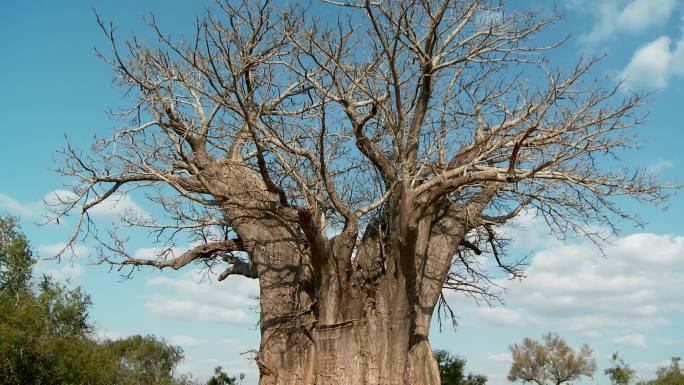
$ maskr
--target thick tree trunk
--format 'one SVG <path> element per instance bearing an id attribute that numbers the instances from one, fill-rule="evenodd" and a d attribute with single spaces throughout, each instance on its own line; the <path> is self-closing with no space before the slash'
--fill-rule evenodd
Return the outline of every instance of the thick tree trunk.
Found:
<path id="1" fill-rule="evenodd" d="M 409 310 L 409 304 L 390 290 L 381 289 L 381 283 L 374 297 L 368 296 L 363 301 L 363 309 L 357 317 L 346 317 L 334 323 L 322 323 L 320 317 L 310 316 L 311 325 L 305 325 L 299 330 L 283 325 L 262 325 L 262 340 L 258 360 L 261 376 L 260 385 L 325 385 L 356 384 L 379 385 L 440 385 L 439 372 L 426 335 L 416 339 Z M 262 313 L 264 304 L 262 298 Z"/>
<path id="2" fill-rule="evenodd" d="M 440 385 L 439 371 L 428 340 L 430 321 L 453 255 L 463 235 L 461 224 L 448 216 L 422 221 L 411 230 L 401 213 L 395 212 L 393 217 L 383 219 L 383 224 L 368 225 L 359 246 L 353 247 L 357 236 L 341 237 L 326 242 L 321 251 L 290 219 L 281 218 L 272 208 L 278 205 L 277 197 L 267 191 L 262 181 L 245 168 L 238 165 L 227 167 L 207 168 L 213 195 L 224 198 L 226 203 L 222 209 L 240 238 L 259 275 L 261 344 L 256 359 L 259 368 L 261 385 L 328 385 L 351 384 L 386 385 Z"/>
<path id="3" fill-rule="evenodd" d="M 328 258 L 329 264 L 320 267 L 320 278 L 314 279 L 309 298 L 311 311 L 301 316 L 297 323 L 291 325 L 286 318 L 275 324 L 264 323 L 273 312 L 268 295 L 261 298 L 262 318 L 262 340 L 258 360 L 261 373 L 260 385 L 328 385 L 351 384 L 386 385 L 440 385 L 439 372 L 428 339 L 429 326 L 433 310 L 441 289 L 441 283 L 447 271 L 435 271 L 430 265 L 422 269 L 422 293 L 412 292 L 418 286 L 415 276 L 408 285 L 405 272 L 399 264 L 401 251 L 399 247 L 390 247 L 388 242 L 381 244 L 371 238 L 365 240 L 358 250 L 348 280 L 340 274 L 334 258 Z M 433 258 L 443 257 L 453 250 L 433 247 L 436 252 L 429 255 Z M 260 276 L 263 295 L 273 288 Z M 374 268 L 369 261 L 382 265 Z"/>
<path id="4" fill-rule="evenodd" d="M 273 279 L 261 275 L 262 339 L 258 361 L 261 372 L 261 385 L 323 385 L 356 384 L 381 385 L 440 385 L 439 372 L 428 338 L 431 318 L 455 251 L 463 236 L 463 225 L 452 216 L 446 215 L 430 223 L 421 223 L 412 239 L 413 246 L 392 236 L 384 237 L 368 230 L 358 248 L 349 274 L 345 274 L 343 267 L 344 260 L 330 255 L 314 274 L 311 286 L 307 286 L 306 295 L 300 294 L 299 317 L 295 323 L 287 324 L 292 319 L 283 319 L 276 323 L 268 323 L 269 314 L 275 314 L 268 292 L 273 286 Z M 415 264 L 415 269 L 401 264 L 407 259 Z M 409 256 L 404 248 L 412 250 Z"/>

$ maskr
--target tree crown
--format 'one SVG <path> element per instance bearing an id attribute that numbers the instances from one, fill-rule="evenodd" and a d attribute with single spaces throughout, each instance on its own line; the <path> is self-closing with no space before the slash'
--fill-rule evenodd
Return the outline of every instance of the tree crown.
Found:
<path id="1" fill-rule="evenodd" d="M 114 67 L 116 82 L 128 91 L 134 106 L 118 115 L 127 123 L 108 138 L 97 140 L 88 154 L 67 146 L 61 172 L 75 181 L 72 193 L 61 196 L 54 208 L 55 219 L 80 206 L 80 220 L 69 245 L 83 232 L 103 241 L 102 260 L 118 266 L 182 267 L 192 262 L 228 264 L 221 278 L 234 274 L 255 277 L 259 274 L 249 258 L 251 246 L 229 236 L 235 233 L 248 241 L 266 241 L 248 234 L 247 219 L 264 222 L 277 219 L 314 260 L 325 260 L 330 249 L 351 260 L 362 241 L 393 232 L 397 239 L 412 240 L 410 233 L 433 231 L 417 238 L 435 239 L 444 234 L 463 234 L 453 253 L 460 259 L 443 284 L 488 299 L 489 275 L 479 269 L 473 255 L 489 252 L 508 276 L 521 276 L 520 262 L 501 259 L 504 242 L 496 229 L 528 209 L 539 214 L 559 238 L 577 232 L 599 242 L 605 235 L 595 225 L 614 231 L 616 219 L 639 219 L 620 209 L 612 198 L 624 196 L 657 203 L 668 196 L 648 171 L 613 169 L 605 161 L 631 145 L 626 130 L 640 123 L 643 95 L 622 95 L 618 86 L 587 79 L 596 60 L 584 60 L 565 70 L 549 69 L 545 54 L 557 44 L 541 44 L 536 36 L 556 19 L 558 15 L 513 11 L 497 0 L 384 2 L 324 1 L 316 6 L 338 11 L 337 17 L 316 18 L 314 9 L 291 2 L 258 1 L 218 1 L 218 10 L 197 21 L 195 35 L 188 41 L 175 42 L 151 19 L 150 28 L 157 41 L 149 46 L 136 37 L 122 45 L 114 35 L 116 29 L 97 18 L 111 43 L 112 53 L 100 55 Z M 87 212 L 95 206 L 142 187 L 165 214 L 158 218 L 128 212 L 123 223 L 153 231 L 165 246 L 162 252 L 147 259 L 133 258 L 117 231 L 99 235 Z M 170 254 L 180 232 L 203 244 L 177 257 Z M 361 271 L 376 265 L 360 258 L 356 263 Z"/>
<path id="2" fill-rule="evenodd" d="M 515 344 L 510 346 L 513 362 L 508 375 L 509 381 L 533 382 L 539 385 L 549 384 L 559 385 L 563 383 L 575 380 L 583 376 L 592 377 L 597 365 L 592 355 L 592 350 L 586 345 L 582 345 L 577 353 L 559 336 L 553 332 L 543 336 L 543 343 L 525 337 L 521 345 Z"/>

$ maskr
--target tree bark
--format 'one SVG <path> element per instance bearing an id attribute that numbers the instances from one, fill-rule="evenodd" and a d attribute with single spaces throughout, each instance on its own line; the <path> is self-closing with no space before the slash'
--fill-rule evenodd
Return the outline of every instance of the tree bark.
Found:
<path id="1" fill-rule="evenodd" d="M 368 225 L 352 259 L 351 252 L 355 236 L 346 239 L 341 235 L 325 242 L 323 250 L 312 251 L 312 241 L 303 235 L 301 224 L 281 217 L 272 209 L 280 203 L 276 194 L 269 192 L 261 179 L 245 166 L 235 165 L 205 168 L 204 178 L 213 195 L 225 199 L 224 214 L 229 218 L 258 273 L 260 288 L 260 313 L 261 343 L 256 359 L 260 374 L 260 385 L 327 385 L 352 384 L 385 385 L 440 385 L 439 372 L 428 338 L 431 318 L 454 254 L 463 235 L 463 226 L 451 216 L 443 215 L 419 222 L 417 226 L 409 227 L 399 200 L 376 223 Z"/>
<path id="2" fill-rule="evenodd" d="M 454 252 L 461 238 L 457 233 L 444 234 L 445 226 L 455 226 L 452 219 L 440 219 L 433 224 L 420 226 L 412 250 L 423 241 L 422 253 L 409 253 L 417 266 L 411 270 L 401 266 L 401 259 L 408 257 L 399 240 L 368 231 L 357 251 L 349 274 L 344 274 L 334 251 L 315 272 L 311 286 L 307 286 L 296 280 L 289 281 L 266 270 L 260 271 L 262 339 L 257 361 L 261 374 L 260 385 L 306 384 L 327 385 L 352 384 L 387 385 L 440 385 L 439 372 L 428 338 L 431 318 Z M 286 289 L 278 288 L 275 282 L 281 285 L 286 283 L 303 288 L 299 296 L 300 302 L 289 309 L 283 308 Z M 297 318 L 277 318 L 275 314 L 297 314 Z M 298 290 L 293 286 L 288 292 L 294 293 Z M 451 231 L 461 229 L 456 225 Z"/>
<path id="3" fill-rule="evenodd" d="M 404 293 L 404 283 L 392 274 L 385 274 L 371 287 L 362 288 L 358 286 L 342 291 L 319 293 L 313 311 L 296 324 L 288 324 L 288 320 L 282 319 L 272 322 L 274 318 L 265 315 L 275 313 L 273 303 L 267 300 L 269 288 L 262 276 L 262 296 L 261 300 L 262 340 L 257 361 L 261 374 L 260 385 L 314 385 L 364 384 L 371 385 L 440 385 L 439 372 L 426 334 L 416 335 L 414 330 L 430 328 L 423 325 L 418 329 L 415 324 L 417 317 L 411 316 L 411 305 Z M 337 285 L 316 290 L 337 290 Z M 334 303 L 325 302 L 327 298 L 336 298 Z"/>

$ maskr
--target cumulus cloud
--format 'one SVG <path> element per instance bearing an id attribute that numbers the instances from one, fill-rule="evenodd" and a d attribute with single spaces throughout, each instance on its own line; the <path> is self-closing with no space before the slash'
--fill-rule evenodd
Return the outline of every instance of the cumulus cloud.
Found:
<path id="1" fill-rule="evenodd" d="M 592 243 L 573 241 L 567 244 L 541 240 L 547 233 L 539 219 L 531 216 L 522 219 L 526 229 L 507 230 L 510 236 L 514 232 L 524 240 L 532 239 L 528 246 L 536 251 L 532 252 L 526 278 L 521 281 L 496 280 L 506 288 L 505 305 L 490 309 L 475 308 L 460 296 L 450 295 L 451 306 L 462 309 L 464 319 L 475 321 L 467 327 L 483 328 L 484 332 L 507 330 L 506 344 L 539 331 L 554 331 L 563 336 L 569 336 L 571 342 L 576 338 L 592 338 L 591 345 L 598 353 L 636 349 L 645 357 L 660 358 L 662 354 L 653 352 L 683 343 L 680 337 L 663 339 L 662 331 L 675 329 L 684 314 L 680 293 L 684 292 L 684 236 L 646 233 L 638 233 L 616 238 L 601 251 Z M 510 353 L 482 353 L 475 362 L 474 372 L 487 373 L 491 383 L 506 384 L 506 373 L 510 365 Z M 667 364 L 644 363 L 638 372 L 651 377 L 655 369 Z M 524 241 L 515 247 L 525 247 Z M 501 350 L 501 340 L 495 345 Z"/>
<path id="2" fill-rule="evenodd" d="M 204 340 L 199 340 L 202 344 L 202 348 L 192 350 L 178 367 L 177 373 L 191 373 L 198 376 L 198 379 L 206 382 L 210 374 L 216 366 L 221 366 L 225 372 L 234 375 L 241 373 L 245 374 L 244 384 L 254 384 L 258 382 L 259 374 L 254 355 L 256 346 L 244 343 L 235 339 L 227 338 L 226 339 L 214 340 L 208 342 Z M 173 336 L 171 340 L 173 343 Z"/>
<path id="3" fill-rule="evenodd" d="M 42 202 L 22 203 L 14 199 L 10 196 L 6 194 L 0 192 L 0 209 L 2 209 L 13 215 L 15 215 L 24 218 L 35 218 L 39 216 L 42 211 Z"/>
<path id="4" fill-rule="evenodd" d="M 526 249 L 532 251 L 525 279 L 511 281 L 501 278 L 496 282 L 507 289 L 505 306 L 490 308 L 468 307 L 466 300 L 456 295 L 450 295 L 449 300 L 458 302 L 479 322 L 497 326 L 520 327 L 548 325 L 559 331 L 572 331 L 593 337 L 605 335 L 610 339 L 646 333 L 658 327 L 668 326 L 684 313 L 684 306 L 678 293 L 684 292 L 684 237 L 664 234 L 638 233 L 614 239 L 601 250 L 591 242 L 571 241 L 567 244 L 552 240 L 542 240 L 550 238 L 541 219 L 528 214 L 520 218 L 521 226 L 503 231 L 513 240 L 517 252 L 524 254 Z"/>
<path id="5" fill-rule="evenodd" d="M 77 262 L 79 258 L 87 257 L 90 253 L 90 249 L 86 245 L 76 244 L 67 251 L 67 255 L 74 257 L 71 260 L 60 263 L 45 259 L 57 255 L 66 245 L 66 243 L 55 243 L 36 246 L 36 250 L 39 257 L 44 258 L 36 264 L 34 271 L 34 277 L 39 277 L 46 275 L 55 280 L 64 281 L 75 282 L 81 279 L 85 273 L 85 268 Z"/>
<path id="6" fill-rule="evenodd" d="M 198 303 L 191 301 L 166 298 L 153 298 L 146 303 L 146 307 L 154 314 L 164 317 L 208 323 L 244 323 L 249 322 L 250 318 L 244 309 L 228 309 L 213 305 Z"/>
<path id="7" fill-rule="evenodd" d="M 536 215 L 534 211 L 530 210 L 522 213 L 517 217 L 506 227 L 500 230 L 501 235 L 506 238 L 511 240 L 513 248 L 528 250 L 539 250 L 562 246 L 563 242 L 559 240 L 550 233 L 548 227 L 540 217 Z"/>
<path id="8" fill-rule="evenodd" d="M 640 47 L 633 55 L 625 69 L 620 73 L 620 79 L 624 80 L 624 86 L 628 89 L 632 90 L 647 89 L 657 89 L 664 88 L 672 78 L 680 78 L 684 77 L 684 37 L 674 44 L 669 36 L 662 36 Z"/>
<path id="9" fill-rule="evenodd" d="M 238 340 L 233 338 L 225 338 L 220 340 L 220 345 L 232 351 L 240 351 L 240 352 L 244 351 L 248 349 L 248 347 Z"/>
<path id="10" fill-rule="evenodd" d="M 670 50 L 671 40 L 668 36 L 663 36 L 641 47 L 635 52 L 626 68 L 623 71 L 620 77 L 625 80 L 627 86 L 632 89 L 641 87 L 654 89 L 661 88 L 665 86 L 670 75 L 670 63 L 672 56 Z"/>
<path id="11" fill-rule="evenodd" d="M 510 286 L 516 302 L 531 314 L 558 318 L 564 321 L 568 328 L 587 331 L 612 325 L 625 328 L 650 328 L 667 322 L 666 315 L 684 310 L 680 302 L 673 293 L 684 290 L 684 241 L 684 237 L 640 233 L 617 239 L 612 247 L 607 247 L 605 259 L 592 244 L 572 245 L 544 251 L 535 255 L 530 266 L 528 279 Z"/>
<path id="12" fill-rule="evenodd" d="M 41 245 L 37 246 L 36 250 L 41 258 L 49 258 L 55 256 L 67 246 L 67 244 L 63 242 L 59 242 L 57 243 Z M 68 248 L 73 257 L 79 258 L 86 257 L 90 255 L 90 249 L 88 246 L 81 244 L 75 244 Z"/>
<path id="13" fill-rule="evenodd" d="M 500 352 L 502 353 L 498 353 L 492 354 L 486 357 L 486 361 L 494 365 L 509 367 L 512 362 L 512 358 L 511 353 L 507 352 Z"/>
<path id="14" fill-rule="evenodd" d="M 493 325 L 512 327 L 522 327 L 527 325 L 537 323 L 536 319 L 521 309 L 512 309 L 500 307 L 480 307 L 475 310 L 475 316 L 480 320 Z"/>
<path id="15" fill-rule="evenodd" d="M 655 27 L 665 25 L 672 15 L 676 6 L 676 0 L 619 0 L 587 1 L 575 1 L 573 6 L 578 6 L 589 14 L 595 16 L 596 22 L 590 32 L 581 36 L 581 40 L 587 44 L 595 44 L 608 39 L 618 34 L 638 34 Z"/>
<path id="16" fill-rule="evenodd" d="M 220 283 L 202 278 L 201 271 L 195 270 L 187 273 L 180 278 L 156 277 L 146 281 L 149 287 L 162 289 L 163 294 L 155 293 L 147 300 L 146 307 L 154 314 L 166 317 L 210 323 L 226 323 L 230 324 L 243 323 L 249 323 L 254 321 L 253 310 L 258 304 L 255 298 L 258 294 L 258 283 L 254 280 L 238 277 L 232 277 L 228 280 Z M 169 292 L 175 294 L 170 297 Z"/>
<path id="17" fill-rule="evenodd" d="M 55 263 L 50 263 L 43 261 L 39 261 L 34 268 L 34 277 L 42 277 L 43 275 L 47 276 L 56 281 L 68 281 L 72 283 L 76 282 L 85 275 L 85 270 L 83 266 L 75 262 L 71 262 L 59 264 Z"/>
<path id="18" fill-rule="evenodd" d="M 155 259 L 164 257 L 173 258 L 181 255 L 186 250 L 179 247 L 173 247 L 169 248 L 161 247 L 148 247 L 146 248 L 140 248 L 135 250 L 133 254 L 134 258 L 138 258 Z"/>
<path id="19" fill-rule="evenodd" d="M 91 214 L 103 216 L 118 217 L 126 215 L 146 219 L 152 218 L 149 213 L 148 213 L 137 204 L 130 195 L 124 194 L 114 193 L 100 204 L 95 206 L 89 210 Z"/>
<path id="20" fill-rule="evenodd" d="M 646 337 L 642 334 L 632 334 L 618 337 L 613 339 L 613 343 L 617 345 L 628 347 L 642 348 L 646 348 Z"/>
<path id="21" fill-rule="evenodd" d="M 636 362 L 631 366 L 636 372 L 638 378 L 652 378 L 654 373 L 660 368 L 667 367 L 671 364 L 669 358 L 668 360 L 664 360 L 657 362 L 646 362 L 644 361 Z"/>
<path id="22" fill-rule="evenodd" d="M 31 202 L 22 202 L 4 193 L 0 193 L 0 209 L 5 210 L 11 214 L 19 216 L 26 219 L 36 219 L 45 218 L 47 211 L 47 206 L 63 204 L 67 204 L 75 202 L 78 198 L 72 191 L 57 189 L 45 194 L 40 200 Z M 119 217 L 125 215 L 132 216 L 144 219 L 148 219 L 152 216 L 135 202 L 133 198 L 128 194 L 114 193 L 100 204 L 93 207 L 89 210 L 91 215 L 102 217 Z"/>
<path id="23" fill-rule="evenodd" d="M 563 329 L 578 331 L 590 335 L 597 335 L 606 330 L 623 333 L 619 338 L 636 335 L 660 325 L 668 324 L 671 316 L 684 312 L 684 305 L 675 293 L 684 292 L 684 237 L 639 233 L 616 239 L 612 246 L 605 248 L 605 258 L 594 245 L 587 243 L 554 247 L 536 253 L 533 257 L 525 281 L 502 282 L 509 290 L 507 310 L 486 315 L 491 319 L 511 324 L 528 323 L 532 320 L 552 320 Z M 635 339 L 617 339 L 623 344 Z"/>
<path id="24" fill-rule="evenodd" d="M 96 216 L 107 217 L 133 216 L 143 218 L 150 218 L 150 214 L 140 207 L 129 194 L 115 192 L 99 204 L 89 209 L 89 213 Z M 46 194 L 43 201 L 49 205 L 56 205 L 62 203 L 75 202 L 79 198 L 71 191 L 58 189 Z"/>
<path id="25" fill-rule="evenodd" d="M 512 363 L 511 352 L 499 352 L 486 355 L 484 356 L 480 367 L 470 366 L 471 362 L 468 363 L 469 370 L 473 370 L 474 373 L 484 373 L 487 377 L 487 383 L 492 384 L 505 384 L 509 383 L 506 377 L 506 375 Z M 477 362 L 473 361 L 471 363 L 477 365 Z"/>
<path id="26" fill-rule="evenodd" d="M 662 25 L 666 23 L 673 11 L 676 4 L 676 0 L 633 0 L 624 6 L 620 11 L 616 20 L 617 27 L 622 30 L 626 31 L 639 32 L 656 25 Z"/>
<path id="27" fill-rule="evenodd" d="M 171 337 L 170 336 L 169 341 L 171 344 L 179 346 L 183 348 L 192 348 L 201 346 L 207 343 L 205 340 L 197 339 L 193 337 L 185 335 L 175 335 Z"/>

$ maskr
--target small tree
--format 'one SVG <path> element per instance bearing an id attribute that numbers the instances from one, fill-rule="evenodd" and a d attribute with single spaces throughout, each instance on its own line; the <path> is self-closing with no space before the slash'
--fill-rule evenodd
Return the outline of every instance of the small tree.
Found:
<path id="1" fill-rule="evenodd" d="M 586 344 L 582 346 L 577 354 L 567 344 L 564 340 L 553 332 L 543 336 L 543 344 L 529 338 L 524 339 L 522 345 L 515 344 L 509 347 L 512 354 L 513 363 L 508 375 L 509 381 L 533 382 L 539 385 L 550 384 L 559 385 L 585 376 L 592 377 L 597 365 L 592 355 L 592 351 Z"/>
<path id="2" fill-rule="evenodd" d="M 17 226 L 15 217 L 0 217 L 0 293 L 7 291 L 11 291 L 16 292 L 21 289 L 28 287 L 32 269 L 35 261 L 25 236 L 20 231 Z"/>
<path id="3" fill-rule="evenodd" d="M 464 374 L 466 361 L 462 358 L 453 356 L 446 350 L 435 350 L 434 354 L 438 364 L 441 381 L 441 385 L 485 385 L 487 381 L 487 377 L 483 375 L 475 375 L 470 372 L 467 376 Z"/>
<path id="4" fill-rule="evenodd" d="M 244 373 L 240 373 L 239 379 L 240 377 L 239 383 L 235 376 L 230 376 L 224 372 L 221 366 L 219 366 L 214 369 L 214 375 L 208 380 L 207 385 L 234 385 L 241 384 L 245 376 Z"/>
<path id="5" fill-rule="evenodd" d="M 618 352 L 615 352 L 611 358 L 611 362 L 614 364 L 603 372 L 610 378 L 611 384 L 616 385 L 629 385 L 633 378 L 635 373 L 633 369 L 620 358 Z"/>
<path id="6" fill-rule="evenodd" d="M 644 382 L 640 382 L 639 385 L 679 385 L 684 384 L 684 373 L 680 366 L 681 357 L 672 357 L 670 366 L 661 368 L 657 371 L 656 375 L 657 377 L 653 380 L 648 381 Z"/>
<path id="7" fill-rule="evenodd" d="M 121 340 L 107 341 L 103 344 L 103 348 L 114 357 L 119 366 L 121 381 L 125 384 L 174 385 L 178 385 L 173 376 L 176 368 L 183 358 L 183 352 L 180 347 L 167 344 L 164 340 L 153 336 L 146 336 L 134 335 Z"/>

